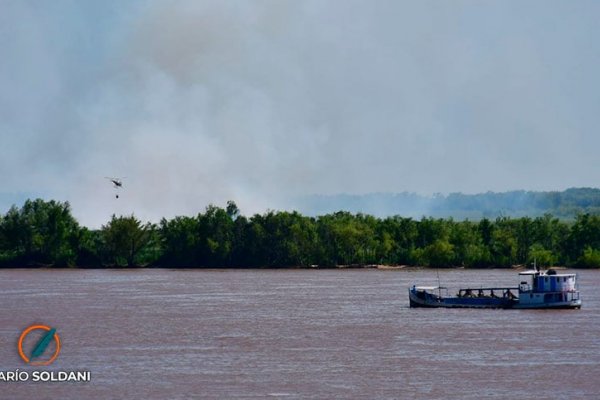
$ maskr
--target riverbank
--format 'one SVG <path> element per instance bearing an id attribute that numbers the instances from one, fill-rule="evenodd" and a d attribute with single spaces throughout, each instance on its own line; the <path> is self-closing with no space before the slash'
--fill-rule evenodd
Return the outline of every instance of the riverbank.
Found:
<path id="1" fill-rule="evenodd" d="M 493 268 L 527 264 L 536 259 L 539 265 L 557 264 L 572 267 L 600 267 L 600 215 L 581 215 L 573 223 L 565 223 L 549 215 L 532 219 L 527 217 L 516 219 L 500 218 L 475 222 L 425 218 L 419 220 L 398 216 L 382 218 L 342 211 L 316 217 L 305 216 L 295 212 L 280 211 L 244 217 L 232 201 L 224 208 L 209 206 L 204 213 L 161 220 L 159 224 L 145 223 L 133 216 L 113 216 L 100 230 L 91 230 L 80 226 L 70 213 L 69 203 L 38 200 L 25 202 L 22 208 L 13 207 L 7 214 L 0 217 L 0 266 L 37 265 L 52 265 L 98 267 L 129 265 L 172 267 L 198 266 L 225 267 L 247 266 L 254 268 L 302 265 L 306 268 L 375 268 L 380 264 L 388 266 L 417 265 L 450 268 L 456 266 Z"/>
<path id="2" fill-rule="evenodd" d="M 329 266 L 319 266 L 315 265 L 307 266 L 263 266 L 257 267 L 233 266 L 175 266 L 171 267 L 155 265 L 144 265 L 124 266 L 116 265 L 94 266 L 56 266 L 44 264 L 29 265 L 3 266 L 0 270 L 21 269 L 70 270 L 76 269 L 89 270 L 118 270 L 167 269 L 228 270 L 344 270 L 373 269 L 386 271 L 409 270 L 458 270 L 462 269 L 471 270 L 489 270 L 494 269 L 517 270 L 524 270 L 532 268 L 531 266 L 521 265 L 513 265 L 508 267 L 502 266 L 468 267 L 463 266 L 437 267 L 414 265 L 396 265 L 374 264 L 360 264 Z M 543 267 L 545 269 L 565 270 L 566 269 L 598 269 L 600 268 L 555 266 Z"/>

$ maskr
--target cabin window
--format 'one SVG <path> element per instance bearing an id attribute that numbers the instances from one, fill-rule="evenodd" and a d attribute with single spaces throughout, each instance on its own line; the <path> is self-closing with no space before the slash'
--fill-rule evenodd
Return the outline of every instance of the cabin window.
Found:
<path id="1" fill-rule="evenodd" d="M 565 277 L 563 277 L 563 282 L 566 282 L 567 278 Z"/>
<path id="2" fill-rule="evenodd" d="M 545 277 L 545 281 L 547 284 L 548 280 L 548 277 Z"/>

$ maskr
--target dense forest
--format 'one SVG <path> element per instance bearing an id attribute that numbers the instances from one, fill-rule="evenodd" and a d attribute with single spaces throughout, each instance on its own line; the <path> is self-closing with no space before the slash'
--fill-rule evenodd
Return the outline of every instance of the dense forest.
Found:
<path id="1" fill-rule="evenodd" d="M 506 267 L 531 263 L 535 259 L 541 266 L 560 265 L 572 267 L 600 267 L 600 215 L 580 214 L 573 221 L 565 222 L 548 214 L 538 217 L 482 219 L 475 222 L 449 219 L 423 218 L 419 220 L 398 216 L 378 218 L 369 215 L 338 212 L 316 217 L 304 216 L 296 212 L 273 211 L 248 217 L 242 215 L 234 202 L 228 202 L 225 208 L 210 206 L 196 216 L 183 216 L 161 220 L 158 224 L 144 223 L 134 216 L 114 216 L 97 231 L 80 226 L 71 213 L 69 203 L 39 200 L 26 200 L 21 208 L 14 206 L 0 217 L 0 265 L 5 267 L 40 266 L 112 267 L 117 266 L 194 267 L 313 267 L 356 266 L 376 264 L 442 267 Z"/>
<path id="2" fill-rule="evenodd" d="M 393 215 L 400 215 L 418 218 L 425 216 L 444 218 L 479 220 L 484 218 L 493 219 L 497 217 L 535 217 L 550 214 L 562 220 L 574 220 L 578 214 L 600 214 L 600 188 L 572 188 L 562 191 L 541 192 L 529 191 L 490 192 L 478 194 L 453 193 L 446 195 L 439 194 L 429 197 L 407 192 L 401 193 L 375 193 L 360 195 L 347 195 L 343 194 L 326 196 L 322 195 L 305 196 L 294 201 L 294 208 L 307 215 L 320 215 L 342 210 L 357 213 L 364 213 L 382 217 Z"/>

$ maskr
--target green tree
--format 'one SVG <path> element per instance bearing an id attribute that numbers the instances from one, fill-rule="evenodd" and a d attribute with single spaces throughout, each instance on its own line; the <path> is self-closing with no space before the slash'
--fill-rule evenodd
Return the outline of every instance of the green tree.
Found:
<path id="1" fill-rule="evenodd" d="M 158 230 L 161 241 L 162 252 L 160 260 L 161 264 L 166 266 L 181 267 L 186 267 L 197 266 L 199 262 L 198 258 L 199 238 L 198 232 L 199 228 L 198 220 L 192 217 L 178 216 L 171 220 L 167 220 L 163 218 L 160 222 Z"/>
<path id="2" fill-rule="evenodd" d="M 535 226 L 530 218 L 526 217 L 510 222 L 513 226 L 514 236 L 516 243 L 516 262 L 523 263 L 529 259 L 529 254 L 533 244 L 534 238 L 533 234 L 536 227 L 539 229 L 539 224 Z"/>
<path id="3" fill-rule="evenodd" d="M 325 254 L 323 262 L 330 265 L 338 265 L 361 264 L 368 263 L 376 261 L 376 254 L 377 242 L 375 236 L 375 226 L 373 217 L 368 217 L 361 214 L 353 215 L 347 212 L 338 212 L 333 214 L 320 217 L 317 221 L 320 241 L 325 245 Z"/>
<path id="4" fill-rule="evenodd" d="M 510 220 L 506 219 L 498 219 L 496 223 L 496 227 L 493 231 L 490 246 L 493 265 L 507 267 L 514 265 L 517 255 L 518 245 L 511 228 Z"/>
<path id="5" fill-rule="evenodd" d="M 377 220 L 374 228 L 376 239 L 375 258 L 379 264 L 392 264 L 396 263 L 398 249 L 398 245 L 395 239 L 396 227 L 395 221 L 391 218 L 387 218 L 383 220 Z"/>
<path id="6" fill-rule="evenodd" d="M 544 248 L 541 244 L 537 243 L 532 245 L 529 252 L 529 257 L 528 262 L 531 263 L 535 262 L 536 265 L 540 267 L 546 267 L 550 266 L 555 265 L 556 261 L 556 257 L 551 250 Z"/>
<path id="7" fill-rule="evenodd" d="M 315 263 L 317 250 L 317 233 L 315 223 L 312 218 L 305 217 L 296 212 L 276 212 L 271 211 L 263 215 L 255 215 L 250 222 L 251 227 L 246 236 L 254 248 L 248 254 L 254 254 L 260 265 L 271 266 L 306 266 Z"/>
<path id="8" fill-rule="evenodd" d="M 235 216 L 233 227 L 233 246 L 231 254 L 232 260 L 232 266 L 245 267 L 252 266 L 248 248 L 252 248 L 252 242 L 249 241 L 247 233 L 250 225 L 248 219 L 242 215 Z"/>
<path id="9" fill-rule="evenodd" d="M 436 267 L 449 267 L 453 265 L 455 255 L 454 250 L 454 246 L 446 240 L 441 239 L 435 241 L 429 245 L 424 248 L 422 256 L 427 266 Z"/>
<path id="10" fill-rule="evenodd" d="M 235 202 L 231 200 L 228 200 L 226 208 L 226 212 L 232 220 L 234 220 L 239 216 L 240 212 L 240 211 Z"/>
<path id="11" fill-rule="evenodd" d="M 481 243 L 470 243 L 465 246 L 464 252 L 464 265 L 467 267 L 474 267 L 478 268 L 483 267 L 489 267 L 492 263 L 491 258 L 491 254 L 489 248 Z"/>
<path id="12" fill-rule="evenodd" d="M 449 243 L 453 246 L 453 250 L 455 257 L 453 261 L 454 265 L 472 266 L 483 261 L 483 253 L 478 249 L 483 248 L 477 227 L 477 226 L 469 221 L 455 222 L 450 227 Z"/>
<path id="13" fill-rule="evenodd" d="M 141 264 L 142 260 L 140 256 L 149 246 L 153 238 L 153 228 L 150 223 L 144 224 L 134 216 L 122 216 L 118 217 L 112 215 L 110 222 L 101 228 L 102 237 L 105 248 L 105 256 L 109 263 L 116 265 L 137 266 Z"/>
<path id="14" fill-rule="evenodd" d="M 578 266 L 582 267 L 591 268 L 600 268 L 600 250 L 587 246 L 584 250 L 582 255 L 578 261 Z"/>
<path id="15" fill-rule="evenodd" d="M 86 267 L 100 267 L 102 264 L 102 254 L 103 244 L 101 231 L 97 230 L 90 230 L 84 227 L 79 230 L 78 245 L 76 252 L 77 254 L 77 266 Z"/>
<path id="16" fill-rule="evenodd" d="M 198 222 L 199 252 L 199 261 L 202 265 L 213 266 L 225 266 L 230 265 L 233 247 L 233 230 L 234 224 L 232 217 L 226 210 L 209 204 L 204 214 L 199 214 L 197 218 Z"/>
<path id="17" fill-rule="evenodd" d="M 392 263 L 399 264 L 409 264 L 413 261 L 412 257 L 412 253 L 415 248 L 418 235 L 417 221 L 415 221 L 410 218 L 404 218 L 397 216 L 385 219 L 382 224 L 384 232 L 389 232 L 393 240 L 392 247 L 393 245 L 392 253 L 388 256 Z"/>
<path id="18" fill-rule="evenodd" d="M 492 235 L 494 226 L 493 225 L 487 218 L 483 218 L 479 223 L 478 226 L 478 230 L 480 234 L 484 246 L 490 246 L 492 239 Z"/>
<path id="19" fill-rule="evenodd" d="M 39 198 L 33 201 L 27 200 L 20 210 L 13 206 L 1 220 L 0 225 L 0 235 L 3 248 L 4 257 L 25 265 L 36 264 L 41 264 L 63 266 L 74 265 L 77 256 L 76 251 L 79 234 L 79 225 L 71 214 L 69 202 L 45 201 Z"/>
<path id="20" fill-rule="evenodd" d="M 31 257 L 31 230 L 22 216 L 20 211 L 16 206 L 12 206 L 9 210 L 0 220 L 0 246 L 1 260 L 6 263 L 20 263 L 24 262 Z"/>
<path id="21" fill-rule="evenodd" d="M 582 214 L 577 216 L 575 222 L 572 226 L 568 239 L 565 246 L 565 252 L 569 261 L 575 261 L 580 260 L 585 249 L 589 248 L 594 249 L 600 249 L 600 216 L 587 214 Z"/>

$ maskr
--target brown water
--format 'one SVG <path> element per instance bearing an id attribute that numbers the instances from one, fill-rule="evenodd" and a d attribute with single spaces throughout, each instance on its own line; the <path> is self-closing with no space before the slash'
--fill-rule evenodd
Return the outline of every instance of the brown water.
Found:
<path id="1" fill-rule="evenodd" d="M 584 306 L 581 310 L 541 311 L 530 310 L 408 309 L 407 289 L 412 283 L 437 284 L 436 272 L 428 270 L 395 271 L 363 270 L 0 270 L 0 371 L 31 370 L 19 357 L 15 346 L 22 330 L 32 323 L 43 323 L 57 328 L 63 346 L 57 361 L 45 370 L 91 370 L 91 383 L 60 383 L 0 382 L 0 398 L 16 399 L 73 398 L 213 399 L 314 398 L 509 399 L 597 399 L 600 395 L 600 310 L 600 271 L 581 271 L 579 277 Z M 516 286 L 518 277 L 514 271 L 440 271 L 441 283 L 457 288 L 463 281 L 473 285 Z"/>

